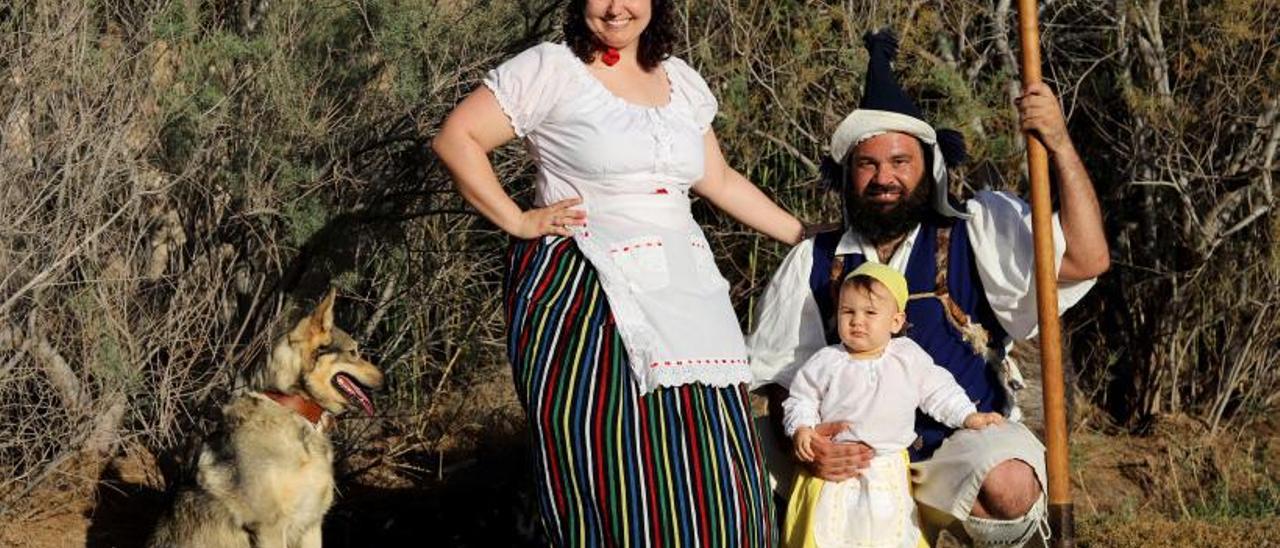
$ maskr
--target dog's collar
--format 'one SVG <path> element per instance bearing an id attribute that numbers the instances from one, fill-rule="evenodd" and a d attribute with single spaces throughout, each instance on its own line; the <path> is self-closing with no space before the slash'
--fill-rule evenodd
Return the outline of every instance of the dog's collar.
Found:
<path id="1" fill-rule="evenodd" d="M 295 394 L 286 394 L 278 392 L 263 392 L 262 394 L 273 401 L 282 406 L 292 410 L 304 418 L 314 426 L 321 429 L 324 425 L 320 423 L 325 417 L 327 413 L 323 408 L 311 399 Z"/>

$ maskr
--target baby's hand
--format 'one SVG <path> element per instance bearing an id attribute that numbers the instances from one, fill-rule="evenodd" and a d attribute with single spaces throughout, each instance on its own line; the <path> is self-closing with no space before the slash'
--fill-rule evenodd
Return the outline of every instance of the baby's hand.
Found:
<path id="1" fill-rule="evenodd" d="M 979 412 L 968 415 L 965 419 L 963 424 L 965 428 L 972 429 L 980 429 L 994 425 L 1003 424 L 1005 421 L 1004 417 L 998 413 L 988 412 Z"/>
<path id="2" fill-rule="evenodd" d="M 814 429 L 806 426 L 798 428 L 793 436 L 794 450 L 796 458 L 803 462 L 813 462 L 814 458 L 814 454 L 812 448 L 812 441 L 816 433 Z"/>

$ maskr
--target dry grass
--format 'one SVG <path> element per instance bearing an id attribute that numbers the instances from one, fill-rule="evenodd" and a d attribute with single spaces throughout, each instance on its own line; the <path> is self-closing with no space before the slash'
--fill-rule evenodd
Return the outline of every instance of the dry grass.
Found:
<path id="1" fill-rule="evenodd" d="M 1184 417 L 1159 421 L 1149 435 L 1139 436 L 1074 432 L 1072 442 L 1073 491 L 1078 532 L 1083 546 L 1280 546 L 1280 524 L 1274 517 L 1280 514 L 1280 441 L 1273 426 L 1262 425 L 1230 432 L 1209 433 L 1203 423 Z"/>

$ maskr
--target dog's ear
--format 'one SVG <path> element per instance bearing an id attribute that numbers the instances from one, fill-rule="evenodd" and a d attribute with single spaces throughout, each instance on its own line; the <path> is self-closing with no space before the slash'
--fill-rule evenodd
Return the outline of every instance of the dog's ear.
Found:
<path id="1" fill-rule="evenodd" d="M 336 288 L 330 288 L 327 294 L 310 316 L 309 325 L 310 334 L 314 337 L 323 339 L 327 342 L 331 337 L 334 325 L 334 318 L 333 309 L 336 296 Z"/>

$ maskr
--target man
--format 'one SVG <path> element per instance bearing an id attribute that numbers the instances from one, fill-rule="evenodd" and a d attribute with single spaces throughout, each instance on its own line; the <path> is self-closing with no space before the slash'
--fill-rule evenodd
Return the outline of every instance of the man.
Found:
<path id="1" fill-rule="evenodd" d="M 791 251 L 762 297 L 754 333 L 749 337 L 755 381 L 775 402 L 784 395 L 795 368 L 822 347 L 834 343 L 832 289 L 846 273 L 866 260 L 886 264 L 906 274 L 911 298 L 907 306 L 908 335 L 954 375 L 981 411 L 1000 411 L 1013 419 L 1003 427 L 954 432 L 920 414 L 916 419 L 917 441 L 911 450 L 914 494 L 931 538 L 943 527 L 968 536 L 977 545 L 1022 545 L 1044 526 L 1044 448 L 1019 419 L 1013 396 L 1021 378 L 1004 354 L 1013 340 L 1033 336 L 1037 326 L 1029 205 L 1008 193 L 980 192 L 960 206 L 948 196 L 947 171 L 965 158 L 959 133 L 933 129 L 898 85 L 890 65 L 898 44 L 887 31 L 865 37 L 870 58 L 863 100 L 833 133 L 828 165 L 844 201 L 844 227 L 807 239 Z M 1030 86 L 1017 101 L 1022 130 L 1032 132 L 1049 150 L 1061 208 L 1053 223 L 1061 311 L 1076 303 L 1110 265 L 1098 202 L 1090 180 L 1070 140 L 1058 102 L 1046 85 Z M 828 436 L 814 442 L 813 474 L 832 482 L 854 477 L 870 458 L 870 448 L 860 444 L 835 444 L 829 438 L 846 425 L 828 424 L 819 430 Z M 785 454 L 775 447 L 774 470 L 780 483 L 790 481 Z"/>

